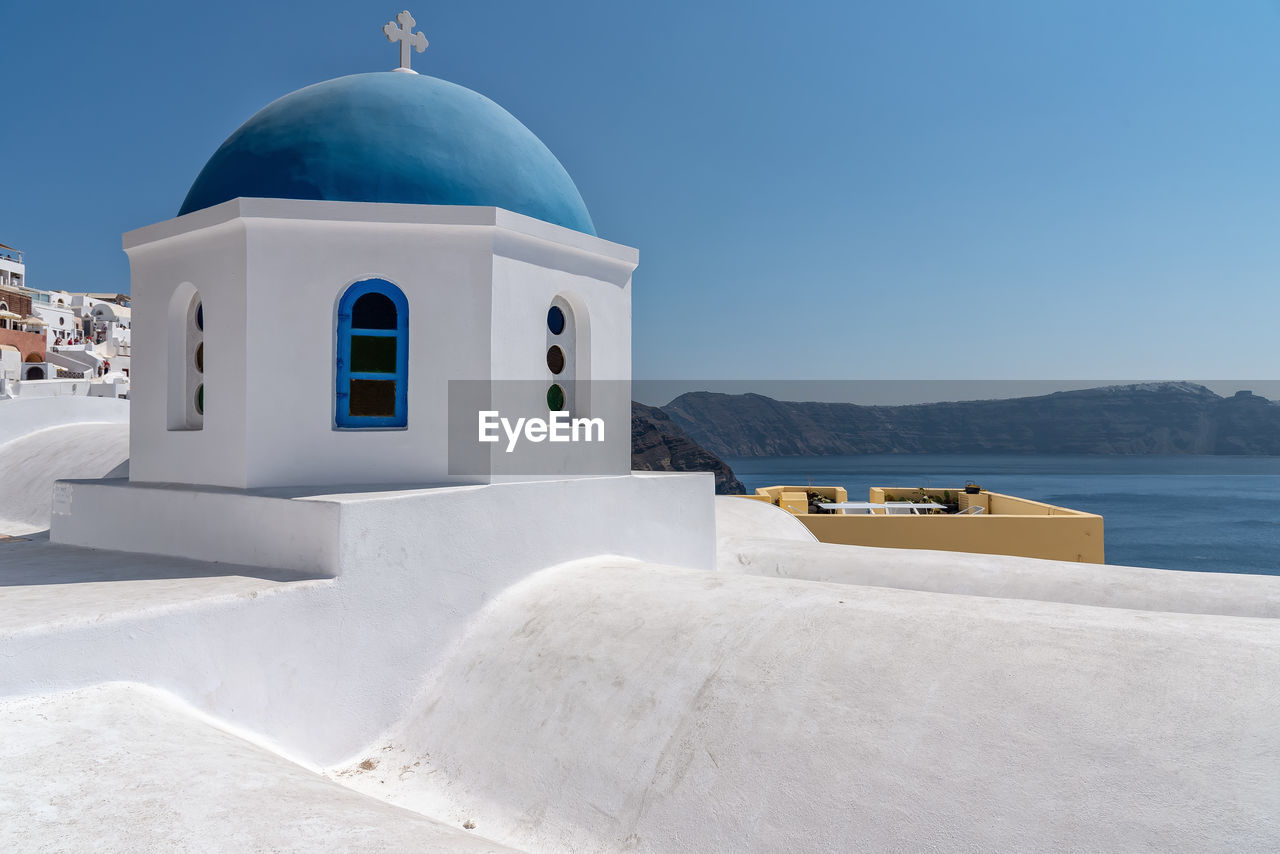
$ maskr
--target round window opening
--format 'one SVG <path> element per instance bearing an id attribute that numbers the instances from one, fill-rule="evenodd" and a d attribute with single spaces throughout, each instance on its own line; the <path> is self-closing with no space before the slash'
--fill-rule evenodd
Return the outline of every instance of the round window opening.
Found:
<path id="1" fill-rule="evenodd" d="M 61 326 L 65 325 L 65 318 L 63 317 L 59 317 L 58 322 L 59 322 L 59 326 Z"/>
<path id="2" fill-rule="evenodd" d="M 203 383 L 197 387 L 195 394 L 194 403 L 197 414 L 203 415 Z"/>
<path id="3" fill-rule="evenodd" d="M 203 343 L 200 343 L 197 347 L 194 358 L 195 366 L 198 372 L 203 373 Z"/>
<path id="4" fill-rule="evenodd" d="M 548 390 L 546 398 L 548 406 L 551 411 L 559 411 L 564 409 L 565 401 L 565 394 L 563 388 L 558 384 L 552 384 Z"/>
<path id="5" fill-rule="evenodd" d="M 556 375 L 560 374 L 564 369 L 566 362 L 564 351 L 558 346 L 552 346 L 547 352 L 546 357 L 547 365 L 550 371 Z"/>
<path id="6" fill-rule="evenodd" d="M 564 330 L 566 323 L 565 314 L 559 306 L 553 306 L 548 310 L 547 321 L 548 327 L 551 333 L 555 335 L 561 334 Z"/>
<path id="7" fill-rule="evenodd" d="M 197 305 L 195 321 L 197 329 L 203 331 L 203 310 L 202 303 Z"/>

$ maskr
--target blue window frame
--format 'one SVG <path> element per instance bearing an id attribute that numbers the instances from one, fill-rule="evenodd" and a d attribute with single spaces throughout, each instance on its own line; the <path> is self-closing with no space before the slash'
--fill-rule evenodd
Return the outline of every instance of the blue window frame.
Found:
<path id="1" fill-rule="evenodd" d="M 399 288 L 383 279 L 369 279 L 352 284 L 343 294 L 338 307 L 335 407 L 335 427 L 345 429 L 374 428 L 401 428 L 407 426 L 408 320 L 407 300 Z"/>

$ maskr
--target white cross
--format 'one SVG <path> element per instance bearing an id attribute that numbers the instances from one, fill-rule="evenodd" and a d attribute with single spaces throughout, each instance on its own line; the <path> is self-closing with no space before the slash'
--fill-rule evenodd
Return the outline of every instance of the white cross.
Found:
<path id="1" fill-rule="evenodd" d="M 420 54 L 427 48 L 428 42 L 424 34 L 420 32 L 416 33 L 411 32 L 417 23 L 411 14 L 406 9 L 395 17 L 400 26 L 393 22 L 389 22 L 383 27 L 383 31 L 391 43 L 400 42 L 400 67 L 394 70 L 405 72 L 414 73 L 411 68 L 411 49 L 416 49 Z"/>

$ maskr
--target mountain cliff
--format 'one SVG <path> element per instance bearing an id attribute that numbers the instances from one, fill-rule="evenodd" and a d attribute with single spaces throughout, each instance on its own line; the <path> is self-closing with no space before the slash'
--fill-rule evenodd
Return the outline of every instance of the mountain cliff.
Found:
<path id="1" fill-rule="evenodd" d="M 679 426 L 662 410 L 632 401 L 632 469 L 639 471 L 710 471 L 714 473 L 716 494 L 742 494 L 747 491 L 726 463 L 691 440 Z"/>
<path id="2" fill-rule="evenodd" d="M 1280 455 L 1280 404 L 1244 391 L 1226 399 L 1199 384 L 1170 382 L 1105 387 L 1022 398 L 892 406 L 863 406 L 849 403 L 785 402 L 754 394 L 730 395 L 706 392 L 685 393 L 662 408 L 693 442 L 720 456 L 765 456 L 924 453 L 1151 454 L 1241 454 Z"/>

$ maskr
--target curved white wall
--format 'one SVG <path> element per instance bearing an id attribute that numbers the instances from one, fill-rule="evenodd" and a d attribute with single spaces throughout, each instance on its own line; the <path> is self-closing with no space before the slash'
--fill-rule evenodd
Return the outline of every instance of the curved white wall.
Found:
<path id="1" fill-rule="evenodd" d="M 43 427 L 0 443 L 0 535 L 15 535 L 47 530 L 50 524 L 55 481 L 65 478 L 100 478 L 112 473 L 128 460 L 128 424 L 117 423 L 66 423 Z M 31 402 L 100 401 L 108 399 L 63 397 Z M 15 406 L 27 406 L 27 402 L 5 401 L 0 403 L 4 414 Z"/>
<path id="2" fill-rule="evenodd" d="M 467 815 L 496 840 L 535 851 L 850 851 L 1275 850 L 1280 844 L 1280 789 L 1277 785 L 1280 637 L 1272 620 L 1179 615 L 705 573 L 629 563 L 592 561 L 549 570 L 504 593 L 477 622 L 414 705 L 414 713 L 351 763 L 375 756 L 388 771 L 359 781 L 361 789 L 448 821 Z"/>

